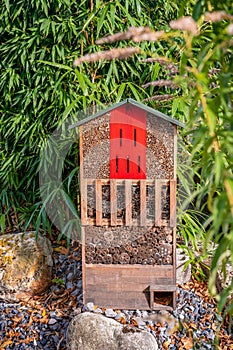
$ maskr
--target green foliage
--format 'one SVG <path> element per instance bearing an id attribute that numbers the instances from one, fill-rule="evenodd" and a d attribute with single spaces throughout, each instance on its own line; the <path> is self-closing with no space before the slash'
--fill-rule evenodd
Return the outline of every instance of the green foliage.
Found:
<path id="1" fill-rule="evenodd" d="M 181 56 L 181 67 L 186 73 L 185 86 L 182 87 L 186 102 L 189 107 L 186 120 L 188 132 L 187 136 L 191 138 L 188 149 L 192 157 L 192 165 L 193 173 L 197 175 L 196 182 L 196 189 L 194 193 L 195 203 L 200 210 L 208 214 L 207 220 L 201 220 L 206 230 L 204 238 L 204 254 L 210 243 L 216 243 L 218 247 L 214 253 L 211 269 L 209 284 L 212 293 L 216 295 L 215 280 L 217 271 L 222 266 L 224 270 L 227 264 L 233 265 L 233 247 L 232 243 L 233 231 L 233 155 L 232 138 L 233 134 L 232 113 L 232 91 L 233 53 L 232 36 L 228 34 L 229 21 L 221 20 L 214 23 L 203 23 L 203 12 L 208 9 L 208 2 L 197 2 L 192 15 L 198 22 L 200 28 L 200 34 L 196 36 L 184 33 L 185 42 Z M 213 1 L 212 10 L 225 10 L 232 15 L 232 6 L 218 2 L 217 6 Z M 218 297 L 220 310 L 222 309 L 227 297 L 232 289 L 232 285 Z M 195 225 L 191 224 L 192 229 L 195 229 Z M 185 212 L 183 219 L 187 216 Z M 200 4 L 204 5 L 199 8 Z"/>
<path id="2" fill-rule="evenodd" d="M 0 32 L 1 38 L 0 53 L 1 57 L 0 72 L 0 190 L 0 224 L 1 232 L 16 224 L 20 227 L 24 224 L 27 229 L 31 225 L 38 229 L 51 230 L 51 226 L 41 201 L 39 192 L 38 173 L 41 165 L 39 156 L 47 144 L 49 135 L 71 115 L 94 104 L 99 105 L 116 102 L 129 96 L 139 100 L 147 96 L 143 89 L 138 88 L 148 77 L 151 67 L 143 67 L 136 58 L 127 60 L 97 63 L 73 69 L 73 59 L 85 53 L 90 53 L 98 51 L 95 41 L 106 34 L 124 30 L 130 26 L 152 25 L 165 26 L 173 15 L 174 6 L 161 7 L 163 12 L 162 20 L 151 8 L 151 3 L 139 0 L 129 1 L 109 1 L 97 0 L 93 1 L 55 0 L 13 1 L 1 1 L 0 16 Z M 76 205 L 77 199 L 74 191 L 69 191 L 67 184 L 78 180 L 68 174 L 77 167 L 77 146 L 69 150 L 64 166 L 64 189 Z M 154 52 L 156 45 L 144 43 L 145 48 Z"/>

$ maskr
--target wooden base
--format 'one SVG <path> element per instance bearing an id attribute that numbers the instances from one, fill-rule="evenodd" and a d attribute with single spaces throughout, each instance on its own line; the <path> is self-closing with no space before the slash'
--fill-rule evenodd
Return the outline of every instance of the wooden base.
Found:
<path id="1" fill-rule="evenodd" d="M 119 309 L 159 310 L 163 309 L 170 310 L 175 307 L 175 284 L 174 269 L 173 265 L 165 265 L 167 266 L 156 265 L 152 266 L 148 265 L 115 265 L 93 264 L 85 264 L 85 282 L 83 290 L 84 305 L 88 302 L 92 302 L 99 307 Z M 168 295 L 170 301 L 168 305 L 160 304 L 156 304 L 155 292 L 164 292 L 164 299 Z"/>

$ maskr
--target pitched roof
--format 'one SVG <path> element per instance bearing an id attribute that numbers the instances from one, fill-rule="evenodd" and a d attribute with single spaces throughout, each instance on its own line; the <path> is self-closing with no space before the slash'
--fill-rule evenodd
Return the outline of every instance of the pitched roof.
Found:
<path id="1" fill-rule="evenodd" d="M 128 103 L 139 108 L 144 110 L 152 114 L 153 115 L 163 119 L 169 122 L 178 126 L 183 127 L 185 126 L 185 124 L 162 113 L 152 108 L 134 100 L 135 99 L 128 98 L 127 99 L 121 102 L 115 104 L 111 106 L 85 118 L 70 126 L 69 130 L 87 123 L 92 120 L 110 112 L 115 109 L 127 103 Z"/>

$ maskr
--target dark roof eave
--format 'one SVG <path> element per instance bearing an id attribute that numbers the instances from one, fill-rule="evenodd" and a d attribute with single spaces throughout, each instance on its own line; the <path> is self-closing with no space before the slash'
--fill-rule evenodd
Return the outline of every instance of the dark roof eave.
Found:
<path id="1" fill-rule="evenodd" d="M 127 99 L 121 102 L 115 104 L 110 107 L 109 107 L 86 118 L 70 126 L 69 125 L 69 129 L 73 129 L 74 128 L 85 124 L 92 120 L 97 118 L 112 111 L 114 109 L 118 108 L 126 103 L 129 103 L 150 113 L 167 121 L 178 126 L 183 127 L 185 126 L 185 124 L 170 117 L 152 108 L 134 100 L 130 98 L 127 98 Z"/>

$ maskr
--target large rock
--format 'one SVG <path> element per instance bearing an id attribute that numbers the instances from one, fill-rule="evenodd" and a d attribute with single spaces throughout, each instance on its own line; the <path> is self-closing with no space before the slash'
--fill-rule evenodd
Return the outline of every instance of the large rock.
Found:
<path id="1" fill-rule="evenodd" d="M 53 263 L 51 254 L 52 252 L 51 242 L 45 237 L 38 235 L 37 240 L 35 237 L 35 232 L 26 232 L 28 233 L 8 234 L 0 236 L 0 298 L 9 300 L 10 301 L 18 301 L 26 299 L 45 290 L 51 282 L 52 265 Z"/>
<path id="2" fill-rule="evenodd" d="M 70 350 L 138 350 L 157 350 L 158 346 L 156 340 L 149 332 L 141 331 L 130 333 L 132 332 L 124 332 L 125 329 L 123 325 L 112 319 L 101 315 L 88 312 L 85 312 L 73 318 L 67 330 L 67 348 Z"/>

